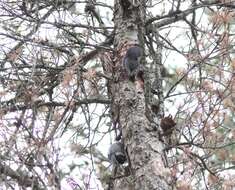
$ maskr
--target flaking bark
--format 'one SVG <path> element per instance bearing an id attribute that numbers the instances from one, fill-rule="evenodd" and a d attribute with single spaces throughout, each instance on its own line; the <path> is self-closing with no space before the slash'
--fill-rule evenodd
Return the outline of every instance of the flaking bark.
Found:
<path id="1" fill-rule="evenodd" d="M 115 80 L 110 87 L 109 91 L 111 92 L 113 108 L 118 105 L 119 109 L 119 124 L 122 130 L 122 137 L 129 157 L 130 176 L 119 178 L 115 180 L 114 189 L 153 190 L 172 189 L 170 169 L 164 167 L 164 163 L 162 157 L 163 144 L 159 140 L 157 133 L 152 127 L 146 116 L 146 102 L 145 91 L 139 87 L 137 81 L 133 82 L 129 81 L 125 76 L 125 71 L 123 71 L 123 67 L 122 60 L 127 48 L 137 44 L 144 48 L 144 38 L 145 8 L 144 1 L 115 0 L 115 11 L 114 20 L 116 32 L 115 31 L 114 45 L 116 52 L 114 59 L 113 75 Z"/>

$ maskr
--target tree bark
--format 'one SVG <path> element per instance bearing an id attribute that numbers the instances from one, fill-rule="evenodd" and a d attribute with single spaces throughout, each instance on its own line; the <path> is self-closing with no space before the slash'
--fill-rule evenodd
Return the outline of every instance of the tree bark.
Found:
<path id="1" fill-rule="evenodd" d="M 114 45 L 116 52 L 114 59 L 113 74 L 114 82 L 111 83 L 109 90 L 113 99 L 112 104 L 112 109 L 118 111 L 119 125 L 122 131 L 122 136 L 129 159 L 130 176 L 123 179 L 116 179 L 115 182 L 114 189 L 152 190 L 163 189 L 167 190 L 172 189 L 171 174 L 169 169 L 165 168 L 162 156 L 163 144 L 159 140 L 158 134 L 156 130 L 155 131 L 146 116 L 146 101 L 145 90 L 139 85 L 138 81 L 133 82 L 129 81 L 125 74 L 122 61 L 127 49 L 134 45 L 138 45 L 144 50 L 145 12 L 145 1 L 115 0 L 115 11 L 114 20 L 116 32 L 115 31 Z M 144 59 L 141 60 L 144 64 Z"/>

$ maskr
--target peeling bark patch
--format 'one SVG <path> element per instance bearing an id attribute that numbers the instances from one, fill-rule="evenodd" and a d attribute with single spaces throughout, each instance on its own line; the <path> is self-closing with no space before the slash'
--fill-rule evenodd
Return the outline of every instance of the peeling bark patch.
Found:
<path id="1" fill-rule="evenodd" d="M 156 141 L 149 143 L 150 146 L 153 151 L 159 153 L 160 155 L 160 151 L 163 150 L 163 147 L 161 143 L 158 142 L 160 141 Z"/>
<path id="2" fill-rule="evenodd" d="M 150 165 L 138 169 L 136 173 L 136 178 L 143 182 L 139 183 L 136 183 L 135 185 L 135 189 L 148 190 L 152 189 L 155 190 L 168 190 L 167 186 L 164 181 L 162 175 L 156 175 L 156 174 L 151 172 L 153 169 L 151 164 L 148 164 Z M 157 168 L 158 172 L 160 173 L 162 172 L 162 168 Z"/>
<path id="3" fill-rule="evenodd" d="M 127 92 L 128 91 L 129 91 L 131 90 L 127 87 L 123 90 Z"/>
<path id="4" fill-rule="evenodd" d="M 151 165 L 152 169 L 153 168 L 155 169 L 153 170 L 155 174 L 155 175 L 162 176 L 162 169 L 166 169 L 164 168 L 164 164 L 161 162 L 158 161 L 160 160 L 152 160 Z"/>

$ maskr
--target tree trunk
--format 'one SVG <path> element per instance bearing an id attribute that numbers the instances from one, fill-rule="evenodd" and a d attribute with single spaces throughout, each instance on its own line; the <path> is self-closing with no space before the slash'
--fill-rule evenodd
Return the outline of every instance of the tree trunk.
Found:
<path id="1" fill-rule="evenodd" d="M 112 104 L 112 108 L 113 112 L 119 112 L 119 125 L 122 131 L 122 136 L 129 159 L 129 165 L 131 176 L 115 180 L 114 189 L 130 189 L 143 190 L 166 189 L 164 190 L 172 189 L 171 174 L 169 169 L 164 166 L 162 155 L 163 144 L 159 139 L 157 131 L 153 129 L 152 125 L 146 116 L 146 85 L 144 90 L 138 81 L 133 82 L 128 80 L 124 70 L 122 61 L 127 49 L 134 45 L 138 45 L 144 50 L 144 40 L 145 30 L 144 26 L 145 20 L 145 1 L 115 0 L 115 11 L 114 20 L 116 32 L 115 33 L 114 45 L 116 52 L 114 60 L 113 74 L 115 81 L 111 83 L 109 91 L 113 99 Z M 144 63 L 144 59 L 142 59 L 142 63 Z"/>

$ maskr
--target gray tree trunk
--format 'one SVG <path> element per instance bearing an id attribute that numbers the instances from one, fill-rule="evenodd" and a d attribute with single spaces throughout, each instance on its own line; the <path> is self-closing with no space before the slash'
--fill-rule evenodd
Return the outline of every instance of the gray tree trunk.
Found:
<path id="1" fill-rule="evenodd" d="M 119 114 L 119 125 L 122 131 L 122 136 L 129 159 L 130 176 L 122 178 L 115 179 L 114 189 L 152 190 L 172 189 L 171 174 L 169 169 L 165 168 L 162 155 L 163 144 L 159 140 L 157 131 L 154 130 L 146 116 L 146 91 L 141 88 L 138 82 L 133 82 L 129 81 L 125 74 L 122 61 L 124 55 L 128 48 L 137 44 L 144 49 L 145 19 L 145 5 L 144 1 L 119 0 L 115 0 L 115 11 L 114 20 L 116 32 L 115 33 L 114 45 L 116 52 L 114 59 L 113 75 L 116 81 L 109 84 L 109 91 L 112 97 L 112 108 L 116 119 Z"/>

